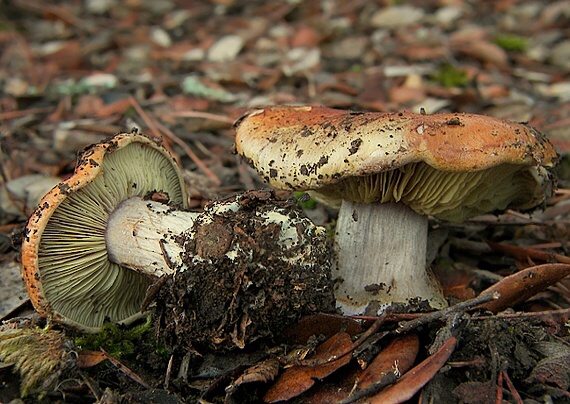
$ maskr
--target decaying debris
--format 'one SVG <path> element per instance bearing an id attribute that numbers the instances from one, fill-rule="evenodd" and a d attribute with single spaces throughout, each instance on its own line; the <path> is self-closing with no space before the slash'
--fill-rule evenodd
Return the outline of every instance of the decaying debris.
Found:
<path id="1" fill-rule="evenodd" d="M 172 348 L 240 348 L 262 337 L 277 337 L 284 328 L 298 320 L 301 315 L 335 310 L 330 271 L 330 256 L 324 228 L 313 225 L 297 207 L 294 200 L 276 199 L 270 190 L 248 192 L 220 201 L 210 203 L 188 232 L 181 238 L 185 251 L 182 259 L 184 268 L 175 272 L 161 289 L 157 297 L 158 333 Z"/>

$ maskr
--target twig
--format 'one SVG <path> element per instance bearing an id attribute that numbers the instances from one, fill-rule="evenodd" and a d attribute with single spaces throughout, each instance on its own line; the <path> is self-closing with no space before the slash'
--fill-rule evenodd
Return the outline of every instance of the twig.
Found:
<path id="1" fill-rule="evenodd" d="M 129 96 L 129 101 L 130 103 L 133 107 L 149 128 L 149 129 L 155 137 L 162 137 L 160 132 L 155 124 L 155 123 L 149 116 L 142 108 L 136 100 L 131 96 Z"/>
<path id="2" fill-rule="evenodd" d="M 376 332 L 385 321 L 389 314 L 390 315 L 391 310 L 387 309 L 379 316 L 377 318 L 373 324 L 363 333 L 361 335 L 351 346 L 337 354 L 325 359 L 315 359 L 301 360 L 298 365 L 312 367 L 328 363 L 336 360 L 352 352 L 361 345 L 372 335 Z"/>
<path id="3" fill-rule="evenodd" d="M 464 311 L 490 301 L 498 300 L 500 296 L 497 292 L 493 294 L 482 294 L 472 299 L 467 300 L 439 311 L 434 312 L 418 318 L 411 320 L 399 325 L 392 333 L 399 335 L 400 334 L 406 333 L 420 326 L 433 321 L 439 320 L 450 315 L 450 314 L 455 312 Z"/>
<path id="4" fill-rule="evenodd" d="M 24 110 L 7 111 L 7 112 L 0 113 L 0 121 L 8 120 L 17 118 L 28 115 L 51 112 L 54 109 L 51 107 L 46 107 L 44 108 L 35 108 Z"/>
<path id="5" fill-rule="evenodd" d="M 145 388 L 149 389 L 150 387 L 143 379 L 132 371 L 125 365 L 115 358 L 111 356 L 102 348 L 100 348 L 103 353 L 108 360 L 122 372 L 134 381 L 138 383 Z"/>
<path id="6" fill-rule="evenodd" d="M 501 373 L 506 384 L 509 390 L 513 396 L 517 404 L 523 404 L 523 401 L 520 395 L 513 384 L 506 370 L 502 370 Z"/>
<path id="7" fill-rule="evenodd" d="M 235 120 L 225 116 L 206 112 L 194 111 L 177 111 L 166 114 L 170 117 L 193 118 L 200 118 L 227 123 L 231 126 Z"/>
<path id="8" fill-rule="evenodd" d="M 216 186 L 220 186 L 221 181 L 212 170 L 209 169 L 204 163 L 190 148 L 184 141 L 177 136 L 169 129 L 163 125 L 157 122 L 158 127 L 162 130 L 167 137 L 174 142 L 179 145 L 198 167 L 201 170 L 213 181 Z"/>
<path id="9" fill-rule="evenodd" d="M 130 103 L 150 129 L 154 136 L 161 137 L 161 133 L 160 130 L 171 140 L 180 146 L 185 152 L 204 173 L 218 186 L 222 183 L 220 180 L 198 157 L 188 146 L 186 143 L 166 127 L 150 118 L 146 112 L 142 109 L 135 99 L 131 96 L 129 99 Z"/>
<path id="10" fill-rule="evenodd" d="M 505 253 L 513 256 L 518 259 L 525 260 L 529 258 L 536 259 L 548 262 L 557 261 L 561 263 L 570 264 L 570 257 L 567 257 L 561 254 L 552 253 L 539 250 L 531 248 L 526 248 L 513 245 L 508 245 L 492 242 L 487 242 L 491 249 L 495 251 Z"/>
<path id="11" fill-rule="evenodd" d="M 353 393 L 351 392 L 349 396 L 342 400 L 338 401 L 338 404 L 349 404 L 353 403 L 362 398 L 369 396 L 378 392 L 387 386 L 395 383 L 398 379 L 397 375 L 393 372 L 388 372 L 382 376 L 380 380 L 375 382 L 363 389 Z"/>
<path id="12" fill-rule="evenodd" d="M 503 372 L 499 372 L 497 379 L 497 386 L 495 404 L 500 404 L 502 403 L 503 393 Z"/>

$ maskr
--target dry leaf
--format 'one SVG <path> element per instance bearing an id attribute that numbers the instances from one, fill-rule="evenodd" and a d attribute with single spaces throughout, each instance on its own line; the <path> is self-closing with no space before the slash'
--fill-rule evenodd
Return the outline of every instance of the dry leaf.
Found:
<path id="1" fill-rule="evenodd" d="M 544 264 L 528 268 L 506 277 L 485 290 L 480 294 L 490 294 L 498 292 L 500 295 L 500 299 L 494 300 L 477 307 L 486 309 L 495 313 L 523 302 L 537 293 L 558 282 L 570 274 L 570 264 L 552 263 L 554 264 Z"/>
<path id="2" fill-rule="evenodd" d="M 463 403 L 467 404 L 486 403 L 491 403 L 496 401 L 497 390 L 498 386 L 495 380 L 483 382 L 465 382 L 456 387 L 453 391 L 453 395 Z"/>
<path id="3" fill-rule="evenodd" d="M 539 382 L 543 384 L 555 385 L 561 389 L 566 390 L 570 387 L 570 347 L 561 343 L 553 342 L 543 342 L 536 345 L 537 349 L 546 356 L 536 365 L 527 381 L 531 383 Z"/>
<path id="4" fill-rule="evenodd" d="M 457 341 L 455 337 L 450 337 L 442 346 L 438 351 L 426 359 L 408 372 L 395 384 L 388 387 L 375 396 L 370 399 L 370 404 L 381 404 L 402 403 L 412 398 L 426 383 L 430 381 L 433 377 L 446 362 L 454 350 Z"/>
<path id="5" fill-rule="evenodd" d="M 98 364 L 107 359 L 107 356 L 103 352 L 99 351 L 93 351 L 85 350 L 83 351 L 79 351 L 78 354 L 77 363 L 80 368 L 87 368 L 92 367 Z"/>
<path id="6" fill-rule="evenodd" d="M 323 335 L 328 338 L 341 331 L 345 331 L 352 336 L 354 336 L 362 332 L 362 327 L 359 322 L 349 318 L 330 314 L 321 313 L 317 314 L 309 315 L 303 317 L 294 325 L 285 330 L 284 336 L 290 344 L 304 344 L 308 342 L 310 338 L 316 335 Z"/>
<path id="7" fill-rule="evenodd" d="M 273 380 L 277 375 L 279 371 L 279 361 L 275 358 L 269 358 L 247 369 L 232 383 L 226 388 L 226 393 L 231 393 L 238 387 L 243 384 L 255 382 L 267 382 Z"/>
<path id="8" fill-rule="evenodd" d="M 419 350 L 419 340 L 417 335 L 411 333 L 407 335 L 396 339 L 389 344 L 385 349 L 380 352 L 363 373 L 359 376 L 358 388 L 355 392 L 363 390 L 372 385 L 381 381 L 384 375 L 390 372 L 395 373 L 397 377 L 406 372 L 410 369 L 414 362 Z"/>
<path id="9" fill-rule="evenodd" d="M 271 403 L 290 399 L 301 394 L 314 385 L 317 379 L 320 380 L 331 374 L 341 367 L 349 363 L 352 357 L 351 355 L 344 355 L 337 359 L 313 367 L 305 366 L 295 366 L 288 369 L 281 375 L 273 386 L 268 391 L 263 398 L 265 402 Z M 347 333 L 341 332 L 333 336 L 324 342 L 316 349 L 316 353 L 307 359 L 320 362 L 335 358 L 338 353 L 345 353 L 352 345 L 351 336 Z"/>

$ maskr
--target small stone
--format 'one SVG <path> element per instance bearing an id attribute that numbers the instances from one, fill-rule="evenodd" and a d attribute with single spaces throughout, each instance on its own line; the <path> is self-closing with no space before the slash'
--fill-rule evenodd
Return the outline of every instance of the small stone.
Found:
<path id="1" fill-rule="evenodd" d="M 195 48 L 193 49 L 188 51 L 183 54 L 182 59 L 182 60 L 187 61 L 200 61 L 204 60 L 205 56 L 205 52 L 203 49 L 199 48 Z"/>
<path id="2" fill-rule="evenodd" d="M 294 48 L 287 53 L 286 58 L 289 63 L 283 66 L 283 71 L 287 76 L 291 76 L 300 71 L 308 71 L 317 66 L 320 62 L 321 52 L 320 54 L 320 49 L 316 48 L 309 49 L 305 48 Z"/>
<path id="3" fill-rule="evenodd" d="M 85 85 L 89 89 L 95 87 L 113 88 L 117 86 L 118 80 L 116 76 L 112 74 L 104 73 L 96 73 L 82 79 L 81 84 Z"/>
<path id="4" fill-rule="evenodd" d="M 210 48 L 208 52 L 207 59 L 213 62 L 226 62 L 235 60 L 244 45 L 244 40 L 238 35 L 227 35 L 217 40 Z"/>
<path id="5" fill-rule="evenodd" d="M 150 36 L 153 42 L 154 42 L 158 45 L 164 48 L 168 48 L 172 45 L 172 41 L 170 35 L 163 29 L 159 27 L 153 27 L 150 32 Z"/>
<path id="6" fill-rule="evenodd" d="M 111 10 L 112 8 L 117 6 L 117 0 L 87 0 L 85 4 L 87 9 L 89 13 L 98 14 L 103 14 Z"/>
<path id="7" fill-rule="evenodd" d="M 554 65 L 563 69 L 570 72 L 570 40 L 566 40 L 559 43 L 552 48 L 550 59 L 550 62 Z"/>
<path id="8" fill-rule="evenodd" d="M 347 37 L 336 43 L 334 45 L 332 48 L 332 52 L 335 58 L 350 60 L 358 59 L 362 58 L 362 57 L 365 52 L 369 42 L 367 38 L 362 36 L 358 37 Z"/>
<path id="9" fill-rule="evenodd" d="M 448 7 L 443 7 L 438 10 L 435 14 L 436 21 L 440 24 L 445 27 L 450 27 L 457 19 L 461 17 L 463 13 L 463 9 L 460 7 L 446 6 Z"/>
<path id="10" fill-rule="evenodd" d="M 415 7 L 402 5 L 404 6 L 394 6 L 385 8 L 373 14 L 371 21 L 371 25 L 376 28 L 395 28 L 413 24 L 421 20 L 424 15 L 424 11 Z"/>
<path id="11" fill-rule="evenodd" d="M 570 81 L 564 81 L 566 82 L 561 82 L 553 84 L 549 86 L 546 86 L 541 90 L 545 95 L 556 98 L 561 102 L 566 102 L 570 101 Z"/>

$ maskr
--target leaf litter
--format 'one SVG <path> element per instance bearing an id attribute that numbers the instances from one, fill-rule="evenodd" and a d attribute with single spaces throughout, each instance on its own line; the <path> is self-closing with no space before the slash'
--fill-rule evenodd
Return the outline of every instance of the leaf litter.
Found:
<path id="1" fill-rule="evenodd" d="M 491 2 L 406 1 L 401 6 L 382 2 L 240 2 L 229 0 L 182 2 L 141 0 L 129 2 L 59 1 L 49 5 L 17 0 L 1 7 L 0 110 L 2 190 L 9 202 L 0 212 L 2 283 L 19 283 L 18 234 L 33 206 L 27 206 L 27 196 L 13 194 L 10 182 L 36 173 L 64 178 L 72 171 L 77 151 L 110 135 L 136 127 L 159 139 L 177 156 L 184 170 L 193 209 L 201 209 L 209 200 L 265 185 L 232 155 L 233 132 L 230 124 L 248 109 L 267 104 L 322 104 L 332 107 L 379 111 L 476 112 L 530 123 L 551 138 L 561 156 L 559 190 L 542 212 L 479 217 L 460 226 L 430 221 L 435 242 L 433 267 L 454 307 L 440 314 L 393 311 L 384 318 L 344 318 L 332 315 L 314 316 L 285 331 L 282 339 L 257 343 L 239 352 L 190 351 L 183 354 L 169 352 L 147 335 L 133 351 L 111 363 L 101 351 L 83 351 L 72 333 L 43 334 L 35 327 L 28 339 L 53 341 L 67 353 L 55 377 L 25 390 L 54 402 L 85 400 L 199 402 L 260 402 L 265 398 L 289 398 L 291 402 L 481 402 L 535 400 L 568 401 L 568 354 L 570 314 L 570 283 L 568 279 L 570 224 L 570 140 L 568 2 L 544 3 L 510 0 Z M 1 295 L 3 327 L 21 327 L 21 316 L 44 326 L 20 297 L 10 296 L 11 287 Z M 17 386 L 0 391 L 0 401 L 7 402 L 19 397 L 20 382 L 12 377 L 13 364 L 0 367 L 0 378 Z M 319 205 L 305 213 L 332 227 L 335 212 Z M 278 387 L 283 377 L 302 384 L 304 389 Z"/>

